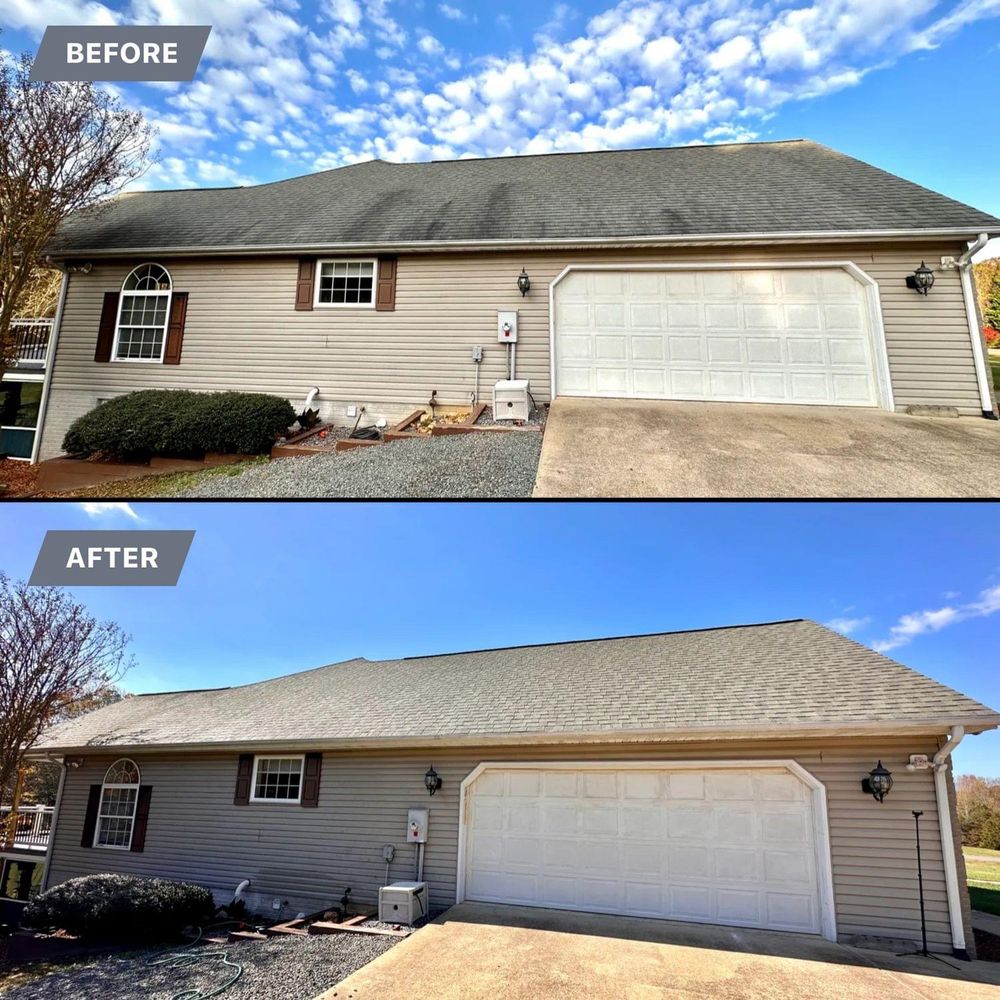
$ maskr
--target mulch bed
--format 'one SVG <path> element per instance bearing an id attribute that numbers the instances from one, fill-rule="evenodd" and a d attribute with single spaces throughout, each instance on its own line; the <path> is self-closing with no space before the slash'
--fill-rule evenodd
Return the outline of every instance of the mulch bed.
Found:
<path id="1" fill-rule="evenodd" d="M 979 960 L 991 962 L 1000 962 L 1000 936 L 991 933 L 978 928 L 973 928 L 977 956 Z"/>
<path id="2" fill-rule="evenodd" d="M 0 459 L 0 497 L 6 498 L 30 496 L 36 491 L 37 467 L 27 462 L 5 459 Z"/>

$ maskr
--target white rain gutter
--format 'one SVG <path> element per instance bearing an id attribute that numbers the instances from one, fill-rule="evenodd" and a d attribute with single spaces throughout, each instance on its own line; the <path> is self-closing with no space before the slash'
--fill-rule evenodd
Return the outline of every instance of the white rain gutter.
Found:
<path id="1" fill-rule="evenodd" d="M 638 247 L 669 247 L 689 245 L 757 245 L 762 243 L 867 242 L 878 240 L 917 240 L 929 238 L 976 238 L 968 227 L 919 230 L 855 230 L 789 231 L 746 233 L 663 234 L 644 236 L 619 236 L 493 239 L 415 240 L 379 243 L 349 242 L 314 244 L 305 243 L 261 245 L 177 246 L 78 248 L 62 252 L 57 249 L 52 252 L 60 259 L 80 258 L 156 256 L 160 257 L 283 254 L 304 255 L 363 251 L 369 253 L 434 252 L 482 250 L 605 248 Z"/>
<path id="2" fill-rule="evenodd" d="M 997 419 L 996 410 L 984 353 L 982 336 L 979 325 L 975 304 L 975 296 L 971 273 L 971 257 L 985 246 L 989 238 L 988 233 L 980 233 L 969 245 L 968 249 L 959 257 L 957 261 L 975 365 L 983 415 L 989 419 Z"/>
<path id="3" fill-rule="evenodd" d="M 43 880 L 41 889 L 42 893 L 47 890 L 49 882 L 51 865 L 57 826 L 63 794 L 65 781 L 68 769 L 63 759 L 60 763 L 60 777 L 50 826 L 48 843 L 45 854 Z"/>
<path id="4" fill-rule="evenodd" d="M 57 344 L 61 326 L 70 277 L 66 266 L 51 262 L 53 266 L 57 267 L 63 271 L 63 275 L 57 309 L 51 332 L 45 363 L 45 372 L 36 425 L 36 431 L 30 459 L 31 464 L 37 464 L 43 434 L 49 395 L 53 374 Z"/>
<path id="5" fill-rule="evenodd" d="M 948 758 L 965 736 L 965 728 L 959 724 L 951 728 L 948 742 L 932 757 L 937 809 L 946 885 L 946 891 L 951 929 L 953 951 L 957 957 L 968 958 L 957 868 L 948 789 Z"/>

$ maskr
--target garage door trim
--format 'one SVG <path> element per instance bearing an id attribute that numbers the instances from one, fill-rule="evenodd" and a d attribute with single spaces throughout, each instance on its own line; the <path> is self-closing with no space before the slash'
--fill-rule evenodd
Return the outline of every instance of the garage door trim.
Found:
<path id="1" fill-rule="evenodd" d="M 835 268 L 844 270 L 864 287 L 866 303 L 870 314 L 874 342 L 871 344 L 876 386 L 880 408 L 890 411 L 894 410 L 894 402 L 878 282 L 852 261 L 838 260 L 805 260 L 801 261 L 702 262 L 668 263 L 576 264 L 567 265 L 551 282 L 549 288 L 550 364 L 551 398 L 556 399 L 559 390 L 557 378 L 556 317 L 555 289 L 571 272 L 618 271 L 694 271 L 717 270 L 761 270 Z"/>
<path id="2" fill-rule="evenodd" d="M 770 769 L 783 768 L 801 780 L 812 792 L 813 815 L 818 883 L 821 936 L 835 942 L 837 937 L 826 791 L 825 787 L 816 777 L 793 759 L 729 759 L 725 760 L 671 761 L 629 761 L 617 760 L 595 761 L 546 761 L 482 762 L 473 769 L 460 784 L 459 833 L 457 860 L 456 903 L 462 903 L 466 897 L 466 874 L 468 819 L 472 787 L 478 778 L 488 770 L 640 770 L 681 770 Z"/>

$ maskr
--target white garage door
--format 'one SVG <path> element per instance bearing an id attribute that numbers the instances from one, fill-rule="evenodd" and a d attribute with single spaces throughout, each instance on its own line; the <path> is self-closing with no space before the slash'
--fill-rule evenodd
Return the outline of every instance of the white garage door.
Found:
<path id="1" fill-rule="evenodd" d="M 641 769 L 614 770 L 572 766 L 560 769 L 486 769 L 471 784 L 465 854 L 465 899 L 817 933 L 821 927 L 812 792 L 797 776 L 783 768 L 683 770 Z"/>
<path id="2" fill-rule="evenodd" d="M 879 405 L 874 344 L 866 287 L 846 270 L 837 267 L 809 269 L 570 271 L 555 288 L 555 374 L 557 395 L 869 406 Z"/>

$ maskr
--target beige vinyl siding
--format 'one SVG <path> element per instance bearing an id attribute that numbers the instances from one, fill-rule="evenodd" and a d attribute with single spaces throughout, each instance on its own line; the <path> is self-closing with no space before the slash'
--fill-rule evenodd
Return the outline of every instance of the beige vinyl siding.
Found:
<path id="1" fill-rule="evenodd" d="M 665 760 L 794 759 L 826 785 L 838 934 L 843 941 L 860 936 L 919 939 L 912 809 L 921 809 L 929 940 L 936 949 L 949 950 L 951 945 L 943 867 L 931 771 L 906 772 L 908 754 L 937 752 L 936 738 L 880 741 L 785 741 L 659 745 L 578 746 L 440 751 L 433 753 L 343 752 L 325 753 L 318 809 L 276 804 L 233 805 L 238 754 L 133 754 L 153 792 L 144 854 L 79 847 L 89 786 L 100 782 L 114 755 L 87 755 L 84 767 L 68 772 L 56 834 L 49 884 L 97 871 L 131 872 L 197 881 L 212 887 L 221 903 L 244 877 L 251 879 L 254 904 L 268 908 L 273 897 L 289 901 L 282 913 L 318 909 L 338 899 L 347 885 L 359 901 L 373 901 L 384 878 L 383 844 L 394 844 L 398 852 L 390 873 L 393 880 L 413 877 L 415 854 L 404 839 L 407 808 L 430 807 L 425 869 L 434 908 L 454 903 L 456 886 L 459 793 L 462 780 L 482 761 L 630 759 Z M 881 806 L 860 790 L 860 780 L 880 757 L 896 778 L 892 793 Z M 444 780 L 443 788 L 431 799 L 423 789 L 422 776 L 431 762 Z"/>
<path id="2" fill-rule="evenodd" d="M 90 274 L 71 274 L 42 445 L 42 458 L 57 455 L 67 426 L 101 399 L 142 388 L 242 389 L 277 393 L 300 405 L 310 387 L 317 386 L 324 418 L 345 424 L 347 403 L 367 405 L 370 416 L 384 415 L 390 420 L 428 401 L 434 389 L 441 404 L 467 404 L 476 379 L 470 348 L 483 345 L 479 398 L 490 401 L 492 384 L 505 374 L 505 350 L 496 341 L 496 311 L 519 310 L 518 375 L 529 378 L 537 401 L 549 399 L 549 284 L 567 265 L 738 261 L 757 262 L 850 260 L 878 280 L 896 408 L 929 403 L 956 406 L 964 415 L 982 412 L 958 272 L 939 271 L 931 294 L 923 297 L 905 287 L 905 278 L 924 259 L 934 266 L 943 254 L 958 255 L 962 244 L 730 248 L 706 247 L 678 250 L 493 252 L 402 255 L 399 260 L 395 312 L 322 308 L 294 311 L 297 258 L 159 259 L 171 272 L 175 290 L 190 293 L 181 365 L 93 362 L 103 293 L 119 290 L 126 273 L 140 260 L 96 261 Z M 526 266 L 533 286 L 525 299 L 517 292 L 515 279 Z"/>

